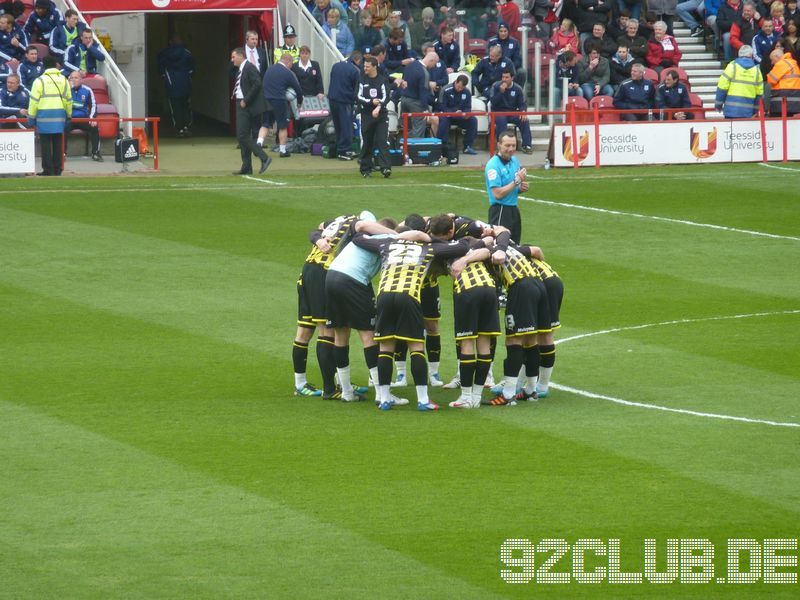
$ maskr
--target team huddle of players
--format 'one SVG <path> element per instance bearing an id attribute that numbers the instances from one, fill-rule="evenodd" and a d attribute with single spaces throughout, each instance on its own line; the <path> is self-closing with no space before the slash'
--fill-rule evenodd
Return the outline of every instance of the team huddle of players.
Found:
<path id="1" fill-rule="evenodd" d="M 408 352 L 411 375 L 415 385 L 419 411 L 436 411 L 440 407 L 429 399 L 427 385 L 444 386 L 438 371 L 441 346 L 438 324 L 440 313 L 438 277 L 449 274 L 453 285 L 453 316 L 459 363 L 460 397 L 449 405 L 455 408 L 476 408 L 483 404 L 498 406 L 546 397 L 556 355 L 552 332 L 560 326 L 559 315 L 564 287 L 557 273 L 545 261 L 540 248 L 512 242 L 508 229 L 461 216 L 443 214 L 427 218 L 412 213 L 399 225 L 392 219 L 377 220 L 366 210 L 359 215 L 344 215 L 320 224 L 309 236 L 312 246 L 298 281 L 298 325 L 293 348 L 295 394 L 351 401 L 361 400 L 368 388 L 353 385 L 350 378 L 349 343 L 352 328 L 359 333 L 379 409 L 386 410 L 409 402 L 392 394 L 392 376 L 395 360 Z M 497 337 L 505 333 L 506 356 L 503 365 L 503 383 L 491 389 L 495 396 L 482 402 L 482 392 L 492 367 Z M 315 329 L 319 328 L 316 349 L 323 385 L 320 391 L 305 379 L 308 348 Z M 501 332 L 498 295 L 506 296 L 504 327 Z M 373 292 L 372 279 L 380 272 L 377 297 Z M 398 367 L 398 378 L 401 382 L 406 373 Z"/>

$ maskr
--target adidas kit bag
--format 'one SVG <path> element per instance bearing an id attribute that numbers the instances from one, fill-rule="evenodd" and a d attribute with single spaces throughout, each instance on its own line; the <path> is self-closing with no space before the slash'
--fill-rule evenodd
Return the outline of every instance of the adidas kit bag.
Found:
<path id="1" fill-rule="evenodd" d="M 115 161 L 121 163 L 135 161 L 139 160 L 140 156 L 139 145 L 139 140 L 131 137 L 122 137 L 115 140 Z"/>

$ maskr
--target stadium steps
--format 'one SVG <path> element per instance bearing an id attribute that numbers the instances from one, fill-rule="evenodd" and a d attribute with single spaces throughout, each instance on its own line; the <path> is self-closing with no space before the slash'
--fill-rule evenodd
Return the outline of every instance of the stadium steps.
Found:
<path id="1" fill-rule="evenodd" d="M 713 108 L 717 83 L 722 71 L 722 65 L 713 52 L 706 49 L 703 37 L 691 37 L 689 28 L 680 20 L 676 20 L 673 25 L 674 36 L 683 55 L 679 66 L 686 71 L 691 85 L 691 91 L 699 96 L 703 101 L 704 108 Z M 715 112 L 706 112 L 706 118 L 719 118 L 722 114 Z"/>

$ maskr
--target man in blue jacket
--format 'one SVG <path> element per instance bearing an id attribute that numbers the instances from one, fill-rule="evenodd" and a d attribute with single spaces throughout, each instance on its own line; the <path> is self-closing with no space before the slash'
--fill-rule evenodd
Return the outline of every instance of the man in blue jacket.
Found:
<path id="1" fill-rule="evenodd" d="M 513 73 L 515 72 L 513 64 L 510 60 L 503 58 L 501 47 L 497 45 L 490 47 L 488 56 L 481 59 L 478 62 L 472 72 L 472 78 L 476 91 L 483 96 L 488 97 L 491 91 L 493 85 L 501 80 L 501 76 L 504 70 L 509 70 Z"/>
<path id="2" fill-rule="evenodd" d="M 190 127 L 192 123 L 191 97 L 192 93 L 192 79 L 194 67 L 194 60 L 191 53 L 182 42 L 180 35 L 176 32 L 170 36 L 168 47 L 160 51 L 157 58 L 160 73 L 164 81 L 174 128 L 178 135 L 182 137 L 190 134 Z"/>
<path id="3" fill-rule="evenodd" d="M 644 77 L 645 66 L 636 63 L 631 66 L 631 78 L 626 80 L 621 83 L 614 97 L 614 107 L 621 110 L 643 109 L 639 113 L 625 113 L 619 116 L 624 121 L 648 121 L 648 111 L 654 107 L 655 87 L 653 83 Z"/>
<path id="4" fill-rule="evenodd" d="M 526 81 L 526 74 L 522 67 L 522 50 L 520 42 L 510 35 L 508 25 L 501 22 L 498 26 L 498 33 L 497 37 L 491 38 L 487 44 L 487 48 L 497 45 L 501 46 L 503 58 L 508 60 L 513 64 L 515 71 L 514 81 L 524 88 Z"/>
<path id="5" fill-rule="evenodd" d="M 0 15 L 0 58 L 3 62 L 13 60 L 11 59 L 23 60 L 28 41 L 27 36 L 21 27 L 16 24 L 14 17 L 10 14 Z"/>
<path id="6" fill-rule="evenodd" d="M 96 115 L 96 101 L 92 90 L 87 86 L 83 85 L 83 77 L 79 71 L 73 71 L 68 78 L 71 89 L 73 106 L 72 113 L 72 118 L 94 118 Z M 96 121 L 90 121 L 88 122 L 70 122 L 70 130 L 80 130 L 86 132 L 89 137 L 90 143 L 92 160 L 99 162 L 104 162 L 100 152 L 100 142 L 98 125 Z"/>
<path id="7" fill-rule="evenodd" d="M 80 35 L 86 27 L 85 23 L 79 21 L 78 13 L 72 9 L 68 9 L 64 15 L 64 22 L 60 24 L 52 31 L 50 39 L 50 52 L 58 57 L 57 59 L 62 65 L 65 59 L 67 50 Z"/>
<path id="8" fill-rule="evenodd" d="M 100 48 L 100 44 L 93 39 L 93 30 L 86 28 L 67 50 L 63 66 L 62 72 L 67 78 L 70 72 L 78 70 L 85 74 L 97 74 L 97 61 L 104 61 L 105 57 Z"/>
<path id="9" fill-rule="evenodd" d="M 5 88 L 0 88 L 0 119 L 23 119 L 28 116 L 29 96 L 29 92 L 20 86 L 20 77 L 13 73 L 8 75 Z M 25 128 L 25 124 L 19 121 L 15 123 L 4 123 L 1 128 Z"/>
<path id="10" fill-rule="evenodd" d="M 26 90 L 30 91 L 33 81 L 43 73 L 44 69 L 43 63 L 38 56 L 38 50 L 35 46 L 27 48 L 25 60 L 21 62 L 18 68 L 18 72 L 23 86 Z"/>
<path id="11" fill-rule="evenodd" d="M 356 155 L 352 150 L 353 126 L 353 109 L 356 99 L 361 74 L 360 69 L 362 58 L 362 52 L 355 50 L 347 60 L 334 64 L 331 70 L 328 94 L 331 116 L 337 138 L 336 144 L 337 154 L 340 160 L 352 160 Z"/>
<path id="12" fill-rule="evenodd" d="M 444 87 L 439 108 L 441 112 L 452 112 L 467 113 L 471 112 L 471 94 L 467 88 L 468 78 L 464 75 L 459 75 L 451 86 Z M 449 138 L 449 131 L 451 124 L 464 128 L 465 132 L 463 154 L 475 155 L 476 151 L 472 147 L 477 134 L 477 120 L 476 116 L 452 117 L 440 116 L 437 137 L 441 139 L 443 146 L 447 145 Z"/>
<path id="13" fill-rule="evenodd" d="M 415 60 L 407 65 L 404 72 L 403 80 L 400 85 L 401 113 L 415 113 L 426 112 L 430 109 L 428 104 L 431 92 L 430 79 L 428 69 L 434 67 L 439 60 L 438 54 L 431 48 L 422 59 Z M 423 137 L 425 133 L 426 121 L 424 117 L 412 117 L 410 137 L 417 138 Z"/>
<path id="14" fill-rule="evenodd" d="M 41 41 L 42 43 L 49 44 L 52 31 L 58 27 L 64 20 L 62 15 L 52 0 L 36 0 L 34 7 L 34 11 L 30 13 L 24 26 L 24 30 L 30 41 Z"/>
<path id="15" fill-rule="evenodd" d="M 263 95 L 271 106 L 264 114 L 264 124 L 268 129 L 274 124 L 278 131 L 280 157 L 289 157 L 291 153 L 287 151 L 286 144 L 288 136 L 288 127 L 290 118 L 288 103 L 288 94 L 293 93 L 299 107 L 304 99 L 298 79 L 292 71 L 293 57 L 288 53 L 284 53 L 278 62 L 265 73 L 263 80 Z"/>
<path id="16" fill-rule="evenodd" d="M 501 76 L 501 80 L 494 85 L 490 94 L 491 112 L 527 112 L 527 107 L 524 97 L 524 92 L 520 86 L 513 81 L 513 72 L 509 70 L 504 70 Z M 496 116 L 495 121 L 495 130 L 498 137 L 505 132 L 509 123 L 514 124 L 519 128 L 522 141 L 522 151 L 527 154 L 532 154 L 532 137 L 528 117 L 522 115 L 518 117 Z"/>

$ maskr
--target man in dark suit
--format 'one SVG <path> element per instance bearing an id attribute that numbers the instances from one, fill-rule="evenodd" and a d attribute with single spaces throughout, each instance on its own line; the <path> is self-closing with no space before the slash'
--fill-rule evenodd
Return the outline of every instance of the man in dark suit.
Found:
<path id="1" fill-rule="evenodd" d="M 267 56 L 266 51 L 263 46 L 259 44 L 259 36 L 256 31 L 250 30 L 246 34 L 246 43 L 244 49 L 246 54 L 245 58 L 257 67 L 260 75 L 262 79 L 268 67 Z"/>
<path id="2" fill-rule="evenodd" d="M 245 48 L 236 48 L 231 54 L 231 62 L 237 70 L 237 75 L 234 87 L 233 98 L 236 104 L 237 137 L 241 151 L 242 165 L 239 171 L 233 173 L 237 175 L 243 175 L 252 174 L 252 154 L 256 155 L 261 161 L 260 173 L 265 172 L 271 162 L 263 148 L 255 143 L 258 130 L 262 123 L 263 113 L 267 110 L 266 102 L 262 93 L 262 81 L 258 70 L 246 57 Z"/>

